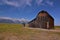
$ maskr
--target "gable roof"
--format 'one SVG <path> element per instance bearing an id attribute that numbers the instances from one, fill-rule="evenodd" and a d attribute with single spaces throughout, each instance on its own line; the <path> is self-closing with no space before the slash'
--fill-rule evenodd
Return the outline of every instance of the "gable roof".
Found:
<path id="1" fill-rule="evenodd" d="M 46 11 L 43 10 L 39 12 L 37 16 L 41 13 L 45 13 L 49 15 L 48 16 L 54 20 L 54 18 Z"/>
<path id="2" fill-rule="evenodd" d="M 35 18 L 29 22 L 27 23 L 30 23 L 36 20 L 36 18 Z"/>

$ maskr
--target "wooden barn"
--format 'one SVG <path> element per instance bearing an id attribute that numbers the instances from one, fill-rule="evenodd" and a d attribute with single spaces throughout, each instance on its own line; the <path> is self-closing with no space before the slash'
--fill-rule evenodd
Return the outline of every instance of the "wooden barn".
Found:
<path id="1" fill-rule="evenodd" d="M 38 28 L 51 29 L 55 28 L 54 27 L 54 19 L 50 14 L 49 16 L 48 12 L 44 11 L 40 11 L 42 12 L 39 12 L 36 18 L 29 22 L 29 27 Z"/>

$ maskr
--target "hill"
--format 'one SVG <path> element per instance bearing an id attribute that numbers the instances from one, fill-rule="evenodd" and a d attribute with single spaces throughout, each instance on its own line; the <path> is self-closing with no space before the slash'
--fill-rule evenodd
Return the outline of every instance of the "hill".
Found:
<path id="1" fill-rule="evenodd" d="M 60 40 L 60 30 L 59 32 L 53 31 L 51 31 L 47 29 L 48 30 L 45 29 L 35 28 L 23 27 L 23 25 L 21 24 L 0 24 L 0 40 Z"/>

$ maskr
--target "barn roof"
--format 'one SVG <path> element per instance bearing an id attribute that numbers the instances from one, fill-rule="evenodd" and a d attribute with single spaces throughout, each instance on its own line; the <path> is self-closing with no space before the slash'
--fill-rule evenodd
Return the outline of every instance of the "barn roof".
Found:
<path id="1" fill-rule="evenodd" d="M 46 11 L 43 10 L 39 12 L 37 16 L 41 13 L 45 13 L 49 15 L 48 16 L 54 20 L 54 18 Z"/>
<path id="2" fill-rule="evenodd" d="M 36 20 L 36 18 L 35 18 L 29 22 L 27 23 L 30 23 Z"/>

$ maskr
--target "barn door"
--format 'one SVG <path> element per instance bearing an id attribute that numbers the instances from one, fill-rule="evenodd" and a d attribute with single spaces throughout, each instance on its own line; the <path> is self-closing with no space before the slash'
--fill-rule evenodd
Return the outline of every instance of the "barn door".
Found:
<path id="1" fill-rule="evenodd" d="M 49 29 L 49 22 L 47 22 L 47 29 Z"/>

